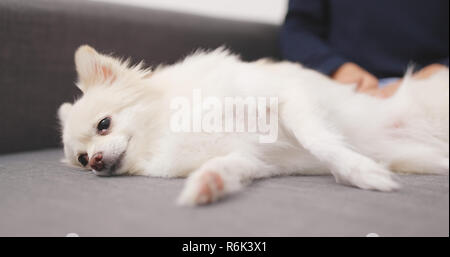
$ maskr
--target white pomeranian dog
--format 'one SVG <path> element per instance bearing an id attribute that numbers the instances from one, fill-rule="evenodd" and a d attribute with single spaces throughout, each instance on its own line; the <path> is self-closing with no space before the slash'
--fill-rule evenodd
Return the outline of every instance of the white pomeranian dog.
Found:
<path id="1" fill-rule="evenodd" d="M 159 67 L 154 70 L 142 68 L 142 64 L 131 66 L 126 62 L 97 52 L 89 46 L 82 46 L 74 53 L 78 80 L 77 86 L 84 94 L 74 103 L 63 103 L 58 112 L 63 132 L 62 136 L 66 162 L 91 170 L 99 176 L 122 175 L 144 175 L 162 177 L 189 177 L 177 203 L 184 205 L 207 204 L 239 190 L 251 180 L 278 175 L 309 174 L 332 174 L 338 183 L 369 190 L 390 191 L 398 189 L 399 185 L 391 172 L 431 174 L 449 174 L 449 70 L 445 70 L 425 80 L 413 80 L 408 74 L 398 92 L 387 100 L 356 93 L 353 86 L 340 84 L 319 73 L 294 63 L 264 60 L 244 62 L 223 48 L 208 52 L 199 51 L 173 65 Z"/>

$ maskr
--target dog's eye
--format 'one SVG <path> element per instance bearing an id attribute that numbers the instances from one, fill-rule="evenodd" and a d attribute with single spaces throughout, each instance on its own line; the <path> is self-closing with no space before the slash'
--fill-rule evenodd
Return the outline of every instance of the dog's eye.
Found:
<path id="1" fill-rule="evenodd" d="M 103 119 L 98 123 L 97 127 L 98 133 L 103 134 L 109 129 L 111 122 L 111 118 L 109 117 L 107 117 Z"/>
<path id="2" fill-rule="evenodd" d="M 78 160 L 79 162 L 82 166 L 86 166 L 88 163 L 88 158 L 87 154 L 81 154 L 78 156 Z"/>

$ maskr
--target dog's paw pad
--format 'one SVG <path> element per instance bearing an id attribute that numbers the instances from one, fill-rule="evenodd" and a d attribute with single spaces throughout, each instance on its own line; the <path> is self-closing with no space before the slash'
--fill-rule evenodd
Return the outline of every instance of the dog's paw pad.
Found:
<path id="1" fill-rule="evenodd" d="M 199 189 L 198 194 L 196 198 L 196 203 L 199 204 L 205 204 L 210 203 L 216 200 L 222 193 L 224 188 L 224 184 L 221 176 L 218 174 L 214 172 L 205 172 L 200 178 Z"/>
<path id="2" fill-rule="evenodd" d="M 185 187 L 178 200 L 178 203 L 182 205 L 186 205 L 190 206 L 195 205 L 203 205 L 211 203 L 215 201 L 224 194 L 224 182 L 222 177 L 217 172 L 209 171 L 204 173 L 192 180 L 188 181 Z"/>

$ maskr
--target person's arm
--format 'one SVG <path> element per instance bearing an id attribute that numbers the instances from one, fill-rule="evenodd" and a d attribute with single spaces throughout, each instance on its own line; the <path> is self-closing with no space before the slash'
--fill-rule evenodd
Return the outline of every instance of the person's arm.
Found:
<path id="1" fill-rule="evenodd" d="M 357 84 L 357 91 L 375 95 L 378 84 L 378 79 L 358 65 L 337 54 L 327 45 L 326 41 L 329 31 L 329 6 L 328 0 L 290 0 L 288 11 L 281 33 L 281 49 L 284 58 L 294 62 L 299 62 L 308 67 L 316 70 L 328 75 L 333 79 L 339 82 L 347 84 Z"/>
<path id="2" fill-rule="evenodd" d="M 325 42 L 328 32 L 328 0 L 290 0 L 287 14 L 281 32 L 281 50 L 284 58 L 294 62 L 299 62 L 308 67 L 319 71 L 325 74 L 330 75 L 336 71 L 340 66 L 349 61 L 333 52 Z"/>

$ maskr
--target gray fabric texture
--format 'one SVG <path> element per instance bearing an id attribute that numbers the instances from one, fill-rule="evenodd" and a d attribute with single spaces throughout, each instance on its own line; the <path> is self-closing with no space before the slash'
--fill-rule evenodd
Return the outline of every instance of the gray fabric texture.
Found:
<path id="1" fill-rule="evenodd" d="M 60 148 L 0 156 L 0 236 L 64 236 L 69 233 L 76 233 L 81 236 L 359 236 L 365 236 L 370 233 L 376 233 L 381 236 L 449 236 L 449 176 L 403 175 L 399 177 L 403 187 L 399 192 L 387 193 L 365 191 L 336 184 L 331 176 L 297 176 L 272 178 L 256 181 L 244 190 L 213 205 L 199 208 L 183 208 L 175 205 L 175 200 L 182 188 L 185 179 L 164 179 L 145 177 L 119 177 L 107 178 L 97 177 L 91 173 L 68 167 L 58 161 L 64 156 Z"/>
<path id="2" fill-rule="evenodd" d="M 59 146 L 58 127 L 56 113 L 58 106 L 65 101 L 71 101 L 80 93 L 75 86 L 76 77 L 73 57 L 75 49 L 83 44 L 90 44 L 102 53 L 114 53 L 121 57 L 131 57 L 135 63 L 143 60 L 149 65 L 166 64 L 175 62 L 198 48 L 209 49 L 224 45 L 240 55 L 246 60 L 252 60 L 262 57 L 278 57 L 278 27 L 256 23 L 225 20 L 150 9 L 79 0 L 0 0 L 0 118 L 0 153 L 5 153 Z"/>

